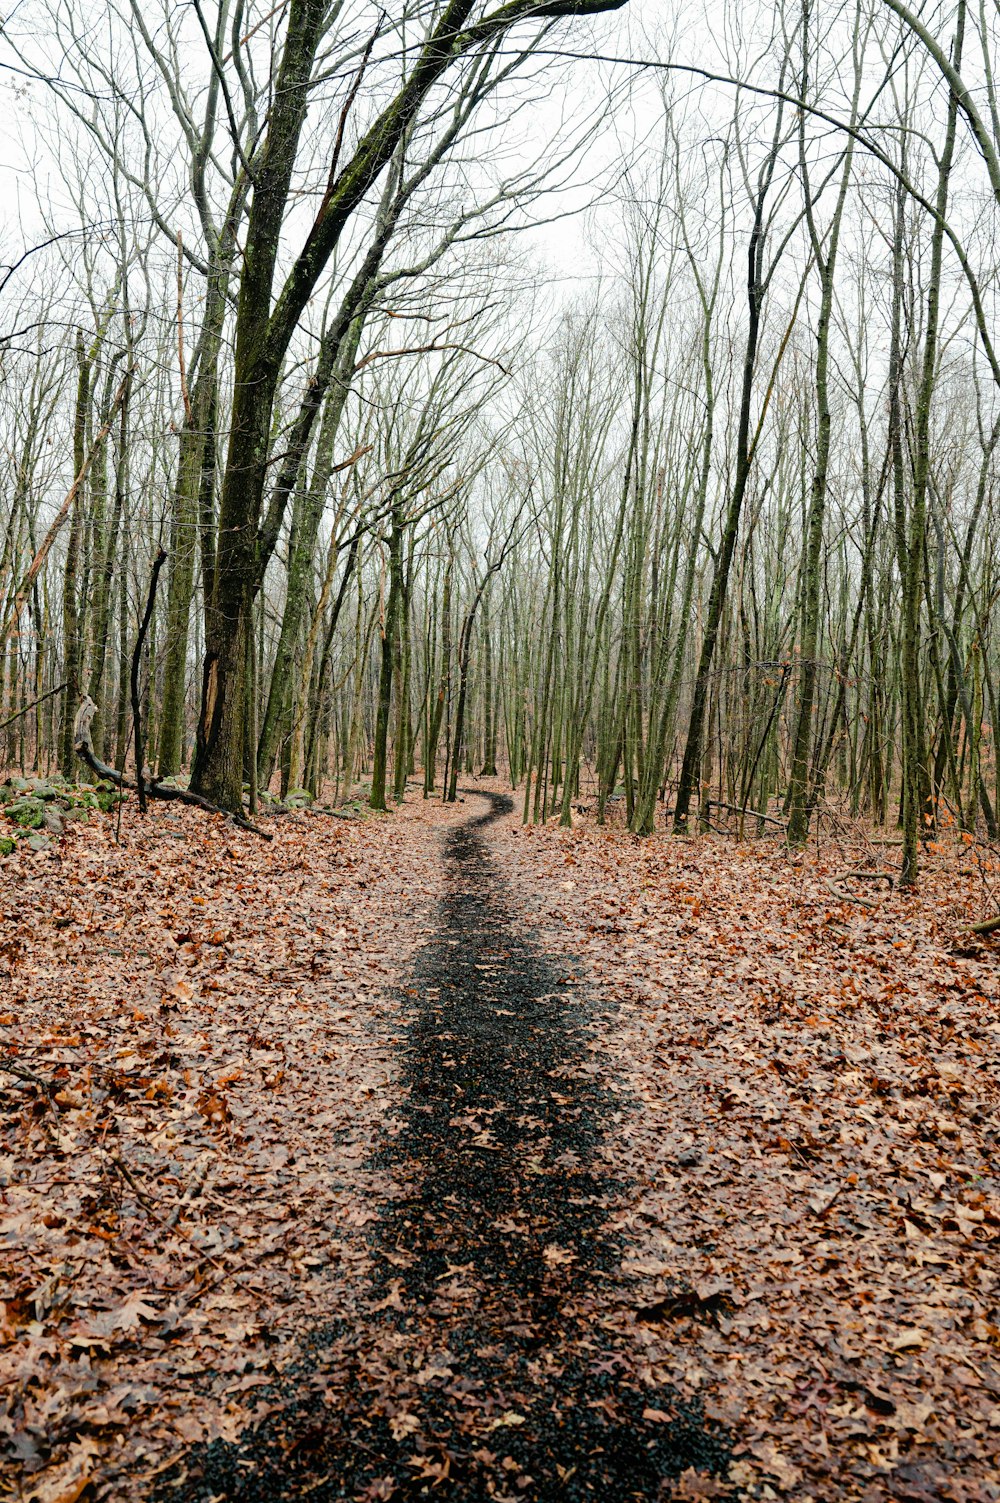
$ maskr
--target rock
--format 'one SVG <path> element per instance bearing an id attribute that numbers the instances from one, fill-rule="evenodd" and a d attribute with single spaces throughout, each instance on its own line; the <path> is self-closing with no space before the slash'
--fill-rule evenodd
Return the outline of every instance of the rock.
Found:
<path id="1" fill-rule="evenodd" d="M 23 829 L 38 829 L 42 825 L 45 815 L 45 805 L 40 799 L 33 797 L 21 797 L 6 806 L 6 816 Z"/>
<path id="2" fill-rule="evenodd" d="M 40 800 L 48 800 L 61 799 L 66 796 L 66 785 L 60 780 L 52 780 L 38 779 L 34 782 L 32 792 L 34 797 Z"/>
<path id="3" fill-rule="evenodd" d="M 676 1163 L 678 1167 L 686 1169 L 696 1167 L 702 1162 L 703 1156 L 700 1150 L 693 1148 L 685 1151 L 677 1156 Z"/>

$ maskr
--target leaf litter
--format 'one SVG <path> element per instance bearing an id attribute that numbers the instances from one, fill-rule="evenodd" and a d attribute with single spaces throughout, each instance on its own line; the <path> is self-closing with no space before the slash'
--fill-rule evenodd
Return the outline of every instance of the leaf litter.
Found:
<path id="1" fill-rule="evenodd" d="M 1 1468 L 0 1496 L 59 1503 L 68 1495 L 126 1497 L 132 1480 L 193 1442 L 238 1434 L 250 1421 L 254 1398 L 297 1355 L 297 1332 L 324 1310 L 349 1310 L 360 1297 L 370 1259 L 363 1230 L 384 1190 L 384 1176 L 371 1162 L 371 1142 L 391 1118 L 399 1005 L 392 989 L 429 925 L 441 882 L 436 836 L 416 807 L 393 821 L 337 821 L 304 814 L 284 818 L 270 847 L 186 809 L 131 825 L 117 846 L 110 820 L 69 831 L 58 848 L 0 868 L 0 1024 L 3 1042 L 0 1077 L 0 1438 L 16 1465 Z M 394 859 L 401 825 L 406 829 L 406 863 Z"/>
<path id="2" fill-rule="evenodd" d="M 550 1106 L 519 1124 L 468 1076 L 518 1032 L 525 1004 L 495 990 L 488 1007 L 443 1030 L 439 1003 L 462 942 L 447 926 L 447 904 L 478 899 L 475 876 L 450 883 L 439 853 L 467 812 L 411 800 L 390 820 L 344 821 L 290 815 L 269 849 L 191 811 L 171 811 L 127 830 L 119 848 L 106 821 L 68 831 L 59 849 L 9 860 L 0 873 L 3 1056 L 0 1215 L 4 1277 L 0 1434 L 10 1456 L 0 1494 L 45 1503 L 148 1496 L 160 1484 L 193 1499 L 207 1455 L 222 1471 L 283 1436 L 315 1496 L 572 1496 L 574 1479 L 558 1439 L 569 1404 L 546 1431 L 541 1394 L 581 1393 L 586 1420 L 569 1445 L 592 1459 L 603 1433 L 641 1439 L 656 1465 L 632 1496 L 975 1500 L 1000 1498 L 996 949 L 955 936 L 978 913 L 969 858 L 940 846 L 915 900 L 893 895 L 871 910 L 839 901 L 837 874 L 871 852 L 850 839 L 807 856 L 713 837 L 640 843 L 618 829 L 492 826 L 488 849 L 505 882 L 504 932 L 462 957 L 488 989 L 523 939 L 544 945 L 528 1000 L 570 1051 L 551 1063 Z M 351 1493 L 320 1469 L 336 1416 L 369 1456 L 364 1491 Z M 567 1202 L 574 1182 L 585 1204 L 526 1231 L 512 1205 Z M 465 1228 L 420 1200 L 429 1182 L 441 1206 L 457 1170 Z M 502 1261 L 512 1246 L 528 1247 L 531 1288 Z M 551 1492 L 525 1468 L 541 1457 L 563 1491 Z"/>
<path id="3" fill-rule="evenodd" d="M 610 1319 L 645 1355 L 650 1382 L 684 1376 L 737 1435 L 729 1477 L 746 1497 L 882 1500 L 954 1499 L 969 1503 L 1000 1498 L 1000 1104 L 997 948 L 970 940 L 984 879 L 964 844 L 929 844 L 919 894 L 892 894 L 874 909 L 836 900 L 830 884 L 846 869 L 873 865 L 871 836 L 851 827 L 801 857 L 764 840 L 739 843 L 712 835 L 640 842 L 622 830 L 585 823 L 574 829 L 508 827 L 504 860 L 550 949 L 578 954 L 617 1008 L 614 1025 L 600 1041 L 601 1060 L 635 1104 L 604 1145 L 626 1186 L 624 1202 L 611 1218 L 630 1248 L 623 1268 L 637 1279 Z M 874 858 L 891 877 L 891 851 Z"/>

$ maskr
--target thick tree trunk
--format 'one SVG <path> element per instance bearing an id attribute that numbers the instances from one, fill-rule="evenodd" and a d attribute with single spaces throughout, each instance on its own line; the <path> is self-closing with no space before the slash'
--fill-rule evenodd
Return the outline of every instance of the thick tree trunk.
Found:
<path id="1" fill-rule="evenodd" d="M 211 512 L 215 467 L 215 442 L 212 419 L 216 404 L 217 370 L 214 361 L 206 361 L 196 380 L 191 403 L 191 412 L 180 435 L 178 466 L 172 506 L 169 579 L 161 725 L 158 762 L 160 777 L 175 775 L 181 768 L 185 732 L 188 644 L 202 510 L 206 504 Z"/>
<path id="2" fill-rule="evenodd" d="M 246 708 L 245 655 L 250 609 L 259 584 L 258 553 L 273 406 L 283 360 L 299 320 L 348 224 L 407 134 L 432 88 L 464 54 L 488 47 L 520 19 L 596 13 L 620 7 L 624 0 L 558 0 L 539 6 L 514 0 L 477 24 L 470 23 L 475 0 L 447 0 L 400 89 L 359 140 L 353 154 L 330 183 L 307 239 L 275 299 L 275 274 L 299 142 L 310 100 L 313 69 L 329 16 L 325 0 L 291 0 L 285 44 L 275 80 L 267 133 L 255 156 L 253 199 L 247 226 L 236 323 L 234 377 L 229 446 L 220 504 L 215 576 L 206 623 L 206 647 L 192 788 L 225 807 L 239 808 Z"/>
<path id="3" fill-rule="evenodd" d="M 930 421 L 937 373 L 944 219 L 947 212 L 959 103 L 953 91 L 950 95 L 945 140 L 939 162 L 935 223 L 932 232 L 923 359 L 915 412 L 912 463 L 913 491 L 907 528 L 902 491 L 902 463 L 901 360 L 897 325 L 902 294 L 902 248 L 894 250 L 894 326 L 893 409 L 891 419 L 902 585 L 902 641 L 901 645 L 903 846 L 900 885 L 903 889 L 913 887 L 917 881 L 920 823 L 930 801 L 924 725 L 924 707 L 920 669 L 920 621 L 927 525 L 927 496 L 930 468 Z M 965 0 L 959 0 L 952 63 L 960 68 L 964 33 Z M 896 237 L 897 247 L 902 230 L 901 225 Z"/>

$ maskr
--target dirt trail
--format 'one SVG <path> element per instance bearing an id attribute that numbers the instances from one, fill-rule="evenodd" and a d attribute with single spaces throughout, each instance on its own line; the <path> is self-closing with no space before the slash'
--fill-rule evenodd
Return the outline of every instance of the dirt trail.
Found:
<path id="1" fill-rule="evenodd" d="M 591 1044 L 606 1017 L 571 975 L 572 962 L 553 962 L 516 921 L 486 831 L 512 804 L 504 795 L 489 797 L 490 810 L 451 830 L 443 840 L 448 884 L 435 931 L 405 989 L 412 1000 L 403 1068 L 406 1101 L 375 1152 L 399 1192 L 380 1212 L 371 1236 L 375 1273 L 366 1320 L 318 1329 L 304 1348 L 300 1367 L 266 1397 L 272 1412 L 237 1444 L 217 1443 L 185 1459 L 185 1478 L 162 1496 L 252 1502 L 295 1498 L 646 1499 L 670 1496 L 670 1481 L 689 1467 L 716 1473 L 725 1469 L 727 1446 L 720 1432 L 674 1392 L 642 1390 L 626 1347 L 612 1348 L 592 1317 L 619 1265 L 622 1249 L 603 1228 L 621 1188 L 595 1166 L 595 1150 L 612 1104 L 596 1078 Z"/>

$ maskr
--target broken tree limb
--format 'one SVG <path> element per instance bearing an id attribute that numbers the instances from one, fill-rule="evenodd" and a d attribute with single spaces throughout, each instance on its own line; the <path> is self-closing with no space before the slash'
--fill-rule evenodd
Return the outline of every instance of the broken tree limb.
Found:
<path id="1" fill-rule="evenodd" d="M 996 915 L 987 920 L 982 921 L 974 925 L 969 926 L 969 932 L 982 935 L 991 934 L 1000 930 L 1000 915 Z"/>
<path id="2" fill-rule="evenodd" d="M 137 789 L 137 784 L 130 782 L 114 768 L 100 761 L 93 749 L 91 737 L 91 725 L 98 706 L 89 696 L 85 696 L 79 707 L 74 728 L 74 751 L 96 776 L 121 789 Z M 147 797 L 157 800 L 180 802 L 232 820 L 237 826 L 270 841 L 274 835 L 264 831 L 241 815 L 217 806 L 201 796 L 184 789 L 163 786 L 157 779 L 142 779 Z"/>
<path id="3" fill-rule="evenodd" d="M 8 1059 L 0 1059 L 0 1069 L 22 1081 L 36 1085 L 50 1098 L 53 1094 L 53 1087 L 51 1083 L 35 1073 Z"/>
<path id="4" fill-rule="evenodd" d="M 66 683 L 64 682 L 34 700 L 0 723 L 0 732 L 27 714 L 33 709 L 63 691 L 66 687 Z"/>
<path id="5" fill-rule="evenodd" d="M 56 538 L 67 519 L 96 454 L 109 434 L 115 414 L 128 393 L 132 374 L 131 365 L 119 385 L 112 403 L 107 419 L 94 439 L 83 463 L 61 505 L 47 533 L 26 572 L 15 594 L 9 614 L 0 631 L 0 647 L 4 646 L 17 627 L 23 607 L 33 584 L 41 570 Z"/>
<path id="6" fill-rule="evenodd" d="M 712 807 L 721 808 L 738 815 L 760 820 L 775 825 L 783 830 L 787 827 L 787 822 L 782 819 L 772 816 L 760 811 L 734 805 L 718 799 L 710 799 L 705 802 L 706 821 Z"/>

